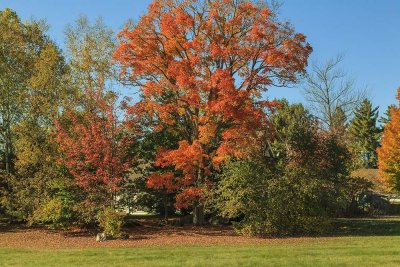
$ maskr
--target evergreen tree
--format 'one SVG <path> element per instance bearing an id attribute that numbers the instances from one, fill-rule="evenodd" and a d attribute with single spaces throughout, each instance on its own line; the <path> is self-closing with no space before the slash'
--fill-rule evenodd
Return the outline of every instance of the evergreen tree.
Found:
<path id="1" fill-rule="evenodd" d="M 382 132 L 383 132 L 385 125 L 390 122 L 391 118 L 391 112 L 390 112 L 392 108 L 395 108 L 395 105 L 391 104 L 393 105 L 389 105 L 383 116 L 379 118 L 378 122 L 382 123 L 381 124 L 381 126 Z"/>
<path id="2" fill-rule="evenodd" d="M 373 108 L 371 102 L 366 98 L 354 112 L 354 117 L 350 123 L 349 129 L 350 139 L 350 146 L 356 159 L 355 163 L 357 167 L 375 168 L 376 166 L 377 157 L 376 150 L 379 144 L 379 133 L 380 131 L 376 124 L 378 116 L 378 107 Z"/>
<path id="3" fill-rule="evenodd" d="M 347 127 L 347 117 L 344 111 L 341 107 L 336 107 L 332 117 L 332 127 L 331 125 L 332 130 L 338 133 L 344 133 L 344 132 Z"/>

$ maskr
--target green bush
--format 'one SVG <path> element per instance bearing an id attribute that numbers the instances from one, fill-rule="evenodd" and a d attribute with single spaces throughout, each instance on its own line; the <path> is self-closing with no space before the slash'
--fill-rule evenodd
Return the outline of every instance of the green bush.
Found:
<path id="1" fill-rule="evenodd" d="M 259 156 L 247 161 L 233 161 L 226 164 L 220 177 L 217 189 L 214 193 L 214 202 L 222 216 L 237 220 L 236 228 L 243 234 L 262 236 L 281 236 L 311 234 L 320 234 L 329 230 L 331 219 L 339 215 L 346 207 L 348 200 L 346 196 L 346 181 L 349 175 L 350 154 L 339 136 L 320 129 L 319 125 L 301 104 L 291 105 L 283 101 L 278 111 L 269 116 L 275 131 L 275 139 L 271 141 L 271 148 L 273 156 Z"/>
<path id="2" fill-rule="evenodd" d="M 387 199 L 383 196 L 375 193 L 371 191 L 367 192 L 365 192 L 358 197 L 358 204 L 363 213 L 372 216 L 377 216 L 386 215 L 389 213 L 390 209 L 390 203 L 388 199 Z"/>
<path id="3" fill-rule="evenodd" d="M 56 228 L 65 227 L 71 223 L 73 217 L 73 213 L 71 209 L 67 206 L 65 202 L 59 198 L 51 199 L 47 202 L 41 207 L 39 209 L 35 210 L 32 216 L 29 220 L 29 224 L 40 223 L 49 225 L 52 228 Z"/>
<path id="4" fill-rule="evenodd" d="M 330 223 L 329 215 L 323 200 L 326 196 L 322 184 L 317 183 L 305 175 L 300 175 L 296 177 L 288 174 L 282 175 L 263 166 L 252 162 L 231 162 L 226 165 L 222 177 L 215 195 L 215 204 L 223 217 L 227 217 L 237 221 L 233 224 L 238 232 L 245 235 L 265 237 L 268 236 L 283 236 L 307 234 L 320 234 L 329 229 Z"/>
<path id="5" fill-rule="evenodd" d="M 100 228 L 102 229 L 105 234 L 113 238 L 121 238 L 122 236 L 122 227 L 124 223 L 124 220 L 125 214 L 122 213 L 110 208 L 105 208 L 100 214 L 98 218 Z"/>

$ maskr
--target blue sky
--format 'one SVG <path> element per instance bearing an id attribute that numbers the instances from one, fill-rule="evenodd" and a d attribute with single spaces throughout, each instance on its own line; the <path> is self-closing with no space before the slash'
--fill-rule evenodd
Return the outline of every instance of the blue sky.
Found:
<path id="1" fill-rule="evenodd" d="M 395 102 L 396 89 L 400 86 L 400 0 L 285 0 L 280 10 L 280 18 L 290 20 L 297 30 L 305 34 L 314 50 L 309 62 L 322 62 L 342 52 L 346 57 L 341 67 L 353 76 L 360 87 L 368 87 L 369 95 L 375 105 L 379 105 L 382 113 L 388 105 Z M 50 26 L 49 34 L 62 48 L 64 43 L 63 32 L 66 25 L 73 22 L 79 15 L 84 14 L 91 19 L 101 16 L 106 24 L 118 32 L 128 19 L 136 20 L 145 12 L 150 0 L 116 0 L 110 1 L 100 0 L 0 0 L 0 9 L 8 7 L 14 9 L 22 19 L 37 18 L 45 18 Z M 285 97 L 292 101 L 303 101 L 299 88 L 272 88 L 268 94 L 268 98 Z"/>

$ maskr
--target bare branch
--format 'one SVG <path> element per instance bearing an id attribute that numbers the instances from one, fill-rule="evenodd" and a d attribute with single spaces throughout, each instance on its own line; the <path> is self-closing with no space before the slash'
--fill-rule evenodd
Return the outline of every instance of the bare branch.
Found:
<path id="1" fill-rule="evenodd" d="M 310 73 L 306 77 L 305 85 L 303 89 L 304 96 L 309 103 L 314 114 L 320 121 L 324 123 L 327 128 L 332 129 L 336 109 L 341 109 L 347 117 L 350 117 L 352 112 L 357 105 L 365 98 L 366 94 L 365 90 L 360 90 L 356 88 L 354 79 L 341 69 L 340 70 L 340 65 L 344 59 L 343 55 L 339 55 L 332 59 L 328 60 L 325 64 L 314 64 Z"/>

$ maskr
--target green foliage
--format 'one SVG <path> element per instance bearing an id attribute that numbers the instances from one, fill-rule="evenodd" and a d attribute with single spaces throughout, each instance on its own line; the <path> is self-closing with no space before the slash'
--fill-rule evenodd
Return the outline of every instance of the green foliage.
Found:
<path id="1" fill-rule="evenodd" d="M 51 183 L 56 180 L 63 179 L 64 174 L 56 163 L 58 153 L 51 136 L 53 121 L 60 111 L 60 107 L 70 93 L 66 80 L 68 70 L 61 52 L 56 45 L 46 34 L 47 26 L 41 21 L 28 21 L 22 22 L 15 12 L 9 9 L 0 11 L 0 40 L 2 44 L 0 51 L 0 169 L 4 169 L 4 177 L 1 181 L 2 198 L 1 203 L 5 212 L 15 219 L 27 221 L 31 219 L 34 213 L 43 207 L 51 198 Z"/>
<path id="2" fill-rule="evenodd" d="M 316 184 L 309 183 L 306 179 L 301 180 L 296 177 L 285 176 L 281 177 L 275 174 L 267 168 L 254 163 L 244 162 L 232 162 L 225 166 L 225 170 L 218 189 L 221 213 L 222 216 L 233 218 L 240 218 L 240 220 L 236 225 L 239 232 L 243 234 L 259 236 L 263 237 L 268 236 L 283 236 L 296 234 L 313 233 L 320 233 L 325 230 L 329 222 L 324 216 L 325 211 L 316 202 L 321 199 L 317 197 L 318 192 L 318 188 Z"/>
<path id="3" fill-rule="evenodd" d="M 349 126 L 350 144 L 351 149 L 355 156 L 355 163 L 356 167 L 362 167 L 373 168 L 377 166 L 377 155 L 376 150 L 379 144 L 379 138 L 380 130 L 376 125 L 378 117 L 378 107 L 372 108 L 371 102 L 366 98 L 361 104 L 354 112 L 354 117 L 351 121 Z"/>
<path id="4" fill-rule="evenodd" d="M 118 205 L 126 207 L 131 211 L 136 210 L 140 210 L 150 212 L 155 212 L 159 214 L 167 216 L 171 214 L 175 213 L 175 207 L 173 206 L 174 200 L 174 194 L 151 189 L 146 186 L 148 176 L 155 171 L 150 161 L 141 161 L 138 165 L 134 167 L 128 175 L 124 179 L 123 185 L 121 189 L 118 193 Z"/>
<path id="5" fill-rule="evenodd" d="M 272 161 L 262 162 L 231 162 L 225 166 L 218 188 L 215 193 L 217 206 L 222 216 L 240 219 L 237 225 L 240 232 L 251 235 L 264 236 L 272 235 L 279 236 L 306 234 L 319 234 L 329 229 L 331 219 L 339 214 L 345 207 L 347 203 L 345 184 L 348 173 L 349 153 L 336 136 L 318 130 L 314 120 L 302 105 L 290 105 L 284 100 L 277 112 L 271 115 L 276 138 L 272 145 L 272 149 L 276 155 Z"/>
<path id="6" fill-rule="evenodd" d="M 70 207 L 65 204 L 62 200 L 58 198 L 53 198 L 55 199 L 51 199 L 41 207 L 35 211 L 32 217 L 29 224 L 38 223 L 46 224 L 53 228 L 60 228 L 68 226 L 71 222 L 73 217 L 73 213 L 70 208 Z"/>
<path id="7" fill-rule="evenodd" d="M 379 118 L 378 122 L 382 123 L 381 124 L 381 132 L 383 132 L 385 125 L 390 122 L 391 118 L 391 112 L 390 112 L 392 108 L 397 107 L 394 105 L 389 105 L 384 114 L 384 115 Z"/>
<path id="8" fill-rule="evenodd" d="M 50 131 L 41 125 L 40 126 L 36 120 L 23 120 L 13 128 L 15 135 L 14 147 L 17 158 L 15 162 L 15 173 L 8 176 L 8 191 L 7 198 L 4 202 L 9 215 L 19 220 L 31 221 L 32 217 L 36 210 L 42 209 L 44 205 L 53 198 L 54 192 L 53 184 L 57 183 L 61 183 L 66 180 L 65 173 L 56 162 L 58 153 L 55 145 L 52 141 Z"/>
<path id="9" fill-rule="evenodd" d="M 143 119 L 143 121 L 139 126 L 144 133 L 138 141 L 131 147 L 131 154 L 135 155 L 138 159 L 135 163 L 130 172 L 124 179 L 122 188 L 118 194 L 120 204 L 125 206 L 132 210 L 138 209 L 150 212 L 155 212 L 165 216 L 170 214 L 174 214 L 176 210 L 174 206 L 175 193 L 151 189 L 147 187 L 148 176 L 155 172 L 160 172 L 160 168 L 154 166 L 154 163 L 157 151 L 161 148 L 166 148 L 171 149 L 176 148 L 179 139 L 179 135 L 173 127 L 167 127 L 160 131 L 149 131 L 146 125 L 151 118 Z"/>
<path id="10" fill-rule="evenodd" d="M 365 213 L 364 206 L 365 200 L 364 196 L 369 193 L 373 186 L 373 183 L 363 177 L 353 176 L 355 177 L 349 177 L 346 181 L 346 186 L 345 184 L 347 200 L 348 200 L 348 205 L 345 212 L 347 216 L 351 216 L 358 215 Z"/>
<path id="11" fill-rule="evenodd" d="M 130 176 L 125 176 L 120 189 L 118 184 L 112 194 L 105 186 L 89 191 L 79 190 L 71 176 L 71 172 L 59 163 L 60 151 L 53 139 L 54 119 L 58 118 L 69 132 L 73 121 L 64 115 L 67 108 L 76 111 L 77 120 L 83 119 L 84 111 L 97 112 L 100 96 L 106 102 L 117 97 L 112 87 L 117 78 L 116 64 L 112 59 L 116 44 L 113 32 L 100 19 L 91 25 L 85 17 L 79 18 L 75 25 L 68 27 L 66 31 L 68 63 L 56 45 L 46 34 L 46 26 L 40 21 L 22 22 L 14 11 L 6 9 L 0 12 L 0 128 L 0 211 L 16 220 L 36 224 L 44 224 L 54 228 L 67 226 L 74 223 L 93 224 L 98 222 L 106 234 L 116 238 L 121 236 L 124 215 L 114 210 L 123 207 L 159 212 L 166 215 L 177 211 L 173 205 L 176 194 L 167 190 L 156 191 L 148 188 L 146 183 L 149 175 L 169 170 L 177 176 L 183 171 L 171 166 L 167 168 L 155 167 L 156 154 L 161 148 L 173 150 L 178 148 L 178 142 L 185 136 L 198 136 L 197 121 L 189 127 L 182 127 L 184 121 L 180 119 L 153 131 L 154 120 L 161 119 L 153 114 L 141 114 L 132 110 L 127 115 L 132 122 L 141 121 L 130 128 L 116 120 L 110 131 L 123 128 L 117 138 L 131 130 L 130 135 L 142 134 L 135 144 L 124 144 L 131 153 L 126 158 L 136 157 Z M 235 220 L 237 229 L 244 234 L 260 236 L 281 236 L 323 233 L 330 227 L 332 218 L 340 214 L 345 209 L 352 214 L 357 210 L 375 214 L 385 208 L 386 203 L 368 191 L 372 185 L 363 178 L 349 178 L 350 155 L 344 143 L 349 144 L 356 159 L 356 166 L 376 167 L 376 151 L 380 133 L 376 125 L 378 113 L 366 99 L 356 111 L 346 133 L 348 108 L 358 101 L 358 97 L 351 96 L 351 83 L 345 84 L 341 94 L 334 93 L 342 86 L 326 87 L 328 93 L 327 100 L 333 99 L 334 103 L 322 103 L 318 97 L 325 83 L 317 84 L 310 93 L 317 105 L 329 109 L 318 113 L 327 125 L 325 132 L 316 119 L 300 104 L 289 105 L 288 101 L 280 101 L 280 108 L 268 115 L 272 126 L 265 131 L 271 134 L 266 142 L 274 155 L 255 155 L 250 159 L 239 161 L 233 160 L 220 168 L 206 168 L 209 181 L 204 187 L 217 184 L 217 188 L 210 193 L 213 197 L 207 205 L 212 205 L 222 216 Z M 202 153 L 209 155 L 205 165 L 211 164 L 208 160 L 215 156 L 211 151 L 218 147 L 225 137 L 221 135 L 221 129 L 244 119 L 238 117 L 236 122 L 228 120 L 215 130 L 212 142 L 202 147 Z M 157 102 L 165 104 L 176 98 L 175 92 L 159 95 Z M 99 176 L 89 162 L 87 174 L 95 178 Z M 385 125 L 390 119 L 390 112 L 380 121 Z M 85 96 L 86 89 L 94 93 L 90 99 Z M 92 155 L 94 159 L 103 157 L 100 152 Z M 334 68 L 340 60 L 327 64 Z M 340 95 L 348 102 L 341 105 Z M 76 152 L 78 164 L 82 155 Z M 325 81 L 329 81 L 330 74 L 324 76 Z M 187 139 L 192 143 L 197 137 Z M 111 204 L 114 208 L 103 209 Z M 219 123 L 219 118 L 210 116 Z M 204 112 L 198 109 L 197 115 Z M 194 178 L 188 175 L 188 181 Z"/>
<path id="12" fill-rule="evenodd" d="M 7 173 L 14 173 L 14 162 L 19 159 L 15 152 L 16 133 L 15 128 L 21 120 L 30 120 L 45 128 L 49 126 L 59 110 L 60 104 L 67 95 L 68 88 L 64 86 L 64 80 L 67 69 L 61 52 L 46 34 L 46 26 L 40 21 L 30 21 L 22 22 L 15 12 L 9 9 L 0 12 L 0 41 L 1 45 L 0 51 L 0 141 L 2 145 L 0 149 L 2 162 Z"/>
<path id="13" fill-rule="evenodd" d="M 52 228 L 56 228 L 65 227 L 70 225 L 77 220 L 77 215 L 76 211 L 77 205 L 76 199 L 79 194 L 75 186 L 72 185 L 70 180 L 61 178 L 53 179 L 40 176 L 35 178 L 22 180 L 23 182 L 14 179 L 10 182 L 13 186 L 12 196 L 15 202 L 8 204 L 8 214 L 12 215 L 15 219 L 27 221 L 30 225 L 37 224 L 44 224 Z"/>
<path id="14" fill-rule="evenodd" d="M 105 234 L 113 238 L 121 238 L 122 236 L 122 228 L 124 221 L 125 214 L 122 213 L 110 208 L 106 208 L 99 214 L 98 219 L 100 228 L 102 228 Z"/>
<path id="15" fill-rule="evenodd" d="M 341 107 L 336 107 L 336 108 L 333 114 L 332 115 L 332 124 L 331 129 L 338 133 L 343 134 L 344 134 L 345 130 L 347 126 L 347 117 L 345 113 Z"/>
<path id="16" fill-rule="evenodd" d="M 80 225 L 88 226 L 92 227 L 96 225 L 98 220 L 98 214 L 102 212 L 102 208 L 97 205 L 93 205 L 92 203 L 88 202 L 81 202 L 81 204 L 76 206 L 75 210 L 77 213 L 77 223 Z"/>
<path id="17" fill-rule="evenodd" d="M 72 184 L 70 180 L 53 180 L 48 186 L 50 195 L 46 202 L 42 202 L 43 204 L 38 209 L 34 210 L 33 215 L 29 219 L 29 224 L 44 224 L 52 228 L 61 228 L 69 226 L 77 220 L 77 216 L 76 207 L 79 205 L 76 201 L 77 192 L 75 191 L 76 187 Z"/>
<path id="18" fill-rule="evenodd" d="M 115 66 L 112 57 L 115 48 L 116 38 L 111 28 L 105 25 L 101 18 L 98 18 L 95 23 L 91 23 L 86 16 L 80 16 L 73 25 L 68 25 L 65 32 L 66 42 L 66 52 L 70 60 L 72 84 L 78 88 L 82 94 L 88 88 L 95 90 L 102 90 L 106 88 L 106 82 L 115 81 L 117 77 L 115 70 Z M 107 84 L 108 87 L 113 84 Z"/>

